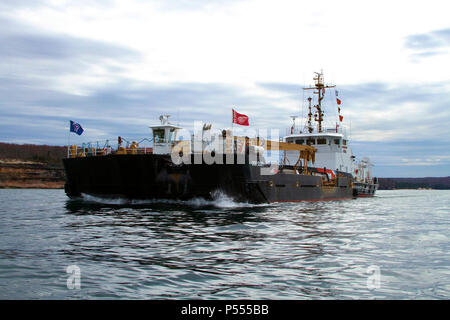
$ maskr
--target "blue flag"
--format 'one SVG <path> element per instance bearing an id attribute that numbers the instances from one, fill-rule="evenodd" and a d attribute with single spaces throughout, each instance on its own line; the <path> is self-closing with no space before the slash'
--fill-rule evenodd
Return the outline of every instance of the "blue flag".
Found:
<path id="1" fill-rule="evenodd" d="M 81 135 L 83 132 L 84 131 L 80 124 L 77 123 L 71 120 L 70 123 L 70 132 L 73 132 L 79 135 Z"/>

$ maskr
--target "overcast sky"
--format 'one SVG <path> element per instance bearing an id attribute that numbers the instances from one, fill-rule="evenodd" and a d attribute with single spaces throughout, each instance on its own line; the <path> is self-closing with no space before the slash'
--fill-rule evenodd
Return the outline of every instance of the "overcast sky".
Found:
<path id="1" fill-rule="evenodd" d="M 449 176 L 450 169 L 450 4 L 445 1 L 287 1 L 175 0 L 79 1 L 0 0 L 0 142 L 67 144 L 69 119 L 79 122 L 86 131 L 82 136 L 71 135 L 72 142 L 90 141 L 118 137 L 138 138 L 150 135 L 148 125 L 157 124 L 159 115 L 169 113 L 174 121 L 190 129 L 194 120 L 211 122 L 215 128 L 230 127 L 232 108 L 248 115 L 253 128 L 285 128 L 291 125 L 290 116 L 304 113 L 306 102 L 302 87 L 311 84 L 314 72 L 324 70 L 325 82 L 336 84 L 342 101 L 341 112 L 351 135 L 351 145 L 357 157 L 369 156 L 375 164 L 374 171 L 377 176 Z M 333 123 L 337 111 L 333 91 L 329 90 L 325 99 L 329 123 Z"/>

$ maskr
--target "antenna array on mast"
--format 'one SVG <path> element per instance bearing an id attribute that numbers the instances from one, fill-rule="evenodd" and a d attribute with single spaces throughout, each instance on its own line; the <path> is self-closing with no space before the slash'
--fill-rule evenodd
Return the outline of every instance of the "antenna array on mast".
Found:
<path id="1" fill-rule="evenodd" d="M 336 85 L 325 85 L 323 78 L 323 72 L 315 72 L 316 76 L 313 78 L 315 82 L 314 86 L 308 87 L 303 88 L 303 90 L 317 90 L 312 92 L 318 96 L 317 103 L 314 107 L 316 110 L 314 114 L 314 119 L 318 124 L 317 129 L 318 133 L 322 133 L 322 125 L 324 113 L 323 112 L 321 103 L 324 97 L 325 89 L 328 88 L 334 88 Z M 309 133 L 312 133 L 313 129 L 311 122 L 312 117 L 311 102 L 312 98 L 308 97 L 309 104 L 308 123 L 308 129 Z"/>

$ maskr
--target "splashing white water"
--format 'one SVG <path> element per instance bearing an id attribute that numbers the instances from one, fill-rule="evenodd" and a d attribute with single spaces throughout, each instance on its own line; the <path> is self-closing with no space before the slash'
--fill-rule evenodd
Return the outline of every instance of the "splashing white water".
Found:
<path id="1" fill-rule="evenodd" d="M 196 207 L 204 207 L 211 206 L 219 208 L 235 208 L 244 207 L 263 206 L 267 204 L 252 204 L 244 202 L 237 202 L 220 190 L 217 190 L 211 193 L 212 200 L 207 200 L 203 198 L 193 198 L 189 200 L 154 199 L 137 200 L 122 198 L 108 198 L 100 197 L 82 193 L 82 201 L 102 204 L 117 205 L 135 205 L 158 204 L 171 204 L 184 205 Z"/>
<path id="2" fill-rule="evenodd" d="M 118 205 L 125 205 L 125 204 L 129 203 L 129 200 L 124 198 L 113 198 L 99 197 L 83 193 L 81 193 L 82 199 L 83 201 L 87 202 L 103 204 Z"/>

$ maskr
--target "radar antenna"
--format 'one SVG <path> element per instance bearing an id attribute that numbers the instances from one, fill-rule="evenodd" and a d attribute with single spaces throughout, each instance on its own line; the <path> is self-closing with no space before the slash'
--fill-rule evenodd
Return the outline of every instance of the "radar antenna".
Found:
<path id="1" fill-rule="evenodd" d="M 163 124 L 164 125 L 169 123 L 169 119 L 170 115 L 161 115 L 159 118 L 161 122 L 161 124 Z"/>

